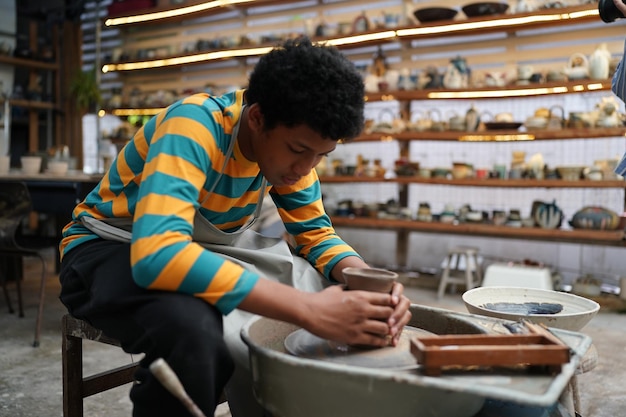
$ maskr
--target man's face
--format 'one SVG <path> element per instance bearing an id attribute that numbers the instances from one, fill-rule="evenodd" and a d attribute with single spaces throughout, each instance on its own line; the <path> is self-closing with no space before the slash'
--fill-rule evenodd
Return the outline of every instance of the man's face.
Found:
<path id="1" fill-rule="evenodd" d="M 309 173 L 320 161 L 324 157 L 334 150 L 336 146 L 336 141 L 323 138 L 305 125 L 289 128 L 280 125 L 272 129 L 260 131 L 253 145 L 256 159 L 262 173 L 273 186 L 289 186 L 294 184 Z"/>

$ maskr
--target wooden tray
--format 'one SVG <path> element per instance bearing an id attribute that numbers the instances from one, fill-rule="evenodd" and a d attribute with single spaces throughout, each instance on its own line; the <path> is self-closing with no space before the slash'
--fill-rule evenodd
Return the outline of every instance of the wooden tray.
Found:
<path id="1" fill-rule="evenodd" d="M 525 323 L 531 333 L 525 334 L 498 335 L 486 334 L 450 335 L 415 337 L 411 340 L 411 353 L 423 367 L 425 375 L 440 375 L 444 367 L 469 367 L 486 366 L 495 367 L 518 366 L 547 366 L 550 371 L 559 371 L 562 364 L 569 362 L 570 358 L 570 348 L 544 328 L 530 323 Z"/>

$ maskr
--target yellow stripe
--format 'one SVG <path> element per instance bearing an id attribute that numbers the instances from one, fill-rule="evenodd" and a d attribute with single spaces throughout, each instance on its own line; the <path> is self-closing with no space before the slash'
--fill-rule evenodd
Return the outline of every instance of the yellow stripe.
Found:
<path id="1" fill-rule="evenodd" d="M 190 245 L 184 250 L 179 252 L 173 257 L 170 260 L 157 277 L 149 286 L 149 288 L 173 291 L 177 290 L 180 286 L 196 261 L 201 255 L 204 249 L 198 245 Z"/>
<path id="2" fill-rule="evenodd" d="M 215 278 L 210 283 L 203 294 L 198 296 L 213 305 L 225 294 L 231 291 L 235 286 L 244 269 L 239 265 L 230 261 L 225 261 L 215 275 Z"/>
<path id="3" fill-rule="evenodd" d="M 157 172 L 172 176 L 176 178 L 184 178 L 189 181 L 198 189 L 202 187 L 206 180 L 206 174 L 192 163 L 189 161 L 179 156 L 174 155 L 160 154 L 159 156 L 146 164 L 144 170 L 144 174 L 147 179 L 153 172 Z"/>
<path id="4" fill-rule="evenodd" d="M 155 253 L 165 247 L 171 245 L 185 241 L 191 241 L 191 236 L 189 236 L 179 233 L 169 231 L 160 235 L 155 235 L 139 239 L 131 245 L 131 266 L 134 266 L 135 263 Z"/>
<path id="5" fill-rule="evenodd" d="M 259 198 L 259 193 L 262 192 L 258 190 L 256 191 L 251 191 L 246 193 L 240 197 L 235 198 L 231 198 L 218 194 L 214 193 L 204 202 L 203 207 L 210 210 L 218 212 L 223 212 L 225 207 L 244 207 L 250 204 L 255 204 Z"/>
<path id="6" fill-rule="evenodd" d="M 312 246 L 323 242 L 327 240 L 333 239 L 337 236 L 334 236 L 335 232 L 333 228 L 327 227 L 308 231 L 297 236 L 296 239 L 298 244 L 303 246 L 301 253 L 304 256 L 308 255 Z"/>
<path id="7" fill-rule="evenodd" d="M 145 161 L 148 152 L 149 146 L 144 134 L 143 126 L 135 135 L 133 139 L 133 143 L 135 147 L 137 152 L 141 158 L 141 159 Z"/>
<path id="8" fill-rule="evenodd" d="M 195 94 L 186 98 L 181 102 L 184 104 L 193 104 L 197 105 L 202 106 L 208 97 L 208 96 L 209 95 L 200 93 L 201 94 Z"/>
<path id="9" fill-rule="evenodd" d="M 142 198 L 137 205 L 136 214 L 138 216 L 148 215 L 163 216 L 175 215 L 185 219 L 191 223 L 194 216 L 195 210 L 194 206 L 174 196 L 151 193 Z"/>
<path id="10" fill-rule="evenodd" d="M 212 168 L 217 171 L 220 171 L 224 163 L 225 155 L 220 151 L 218 147 L 214 146 L 215 140 L 212 134 L 203 124 L 191 119 L 183 117 L 172 117 L 161 124 L 156 130 L 152 140 L 153 144 L 166 135 L 172 133 L 184 136 L 198 144 L 201 148 L 209 150 L 209 157 L 212 164 Z"/>
<path id="11" fill-rule="evenodd" d="M 286 222 L 291 223 L 296 223 L 302 221 L 302 219 L 310 219 L 318 217 L 323 214 L 322 203 L 320 199 L 308 205 L 304 206 L 288 211 L 284 209 L 280 208 L 278 210 L 280 215 Z"/>
<path id="12" fill-rule="evenodd" d="M 336 256 L 352 249 L 346 245 L 341 245 L 332 247 L 325 251 L 323 253 L 317 260 L 317 264 L 325 265 L 329 262 Z"/>

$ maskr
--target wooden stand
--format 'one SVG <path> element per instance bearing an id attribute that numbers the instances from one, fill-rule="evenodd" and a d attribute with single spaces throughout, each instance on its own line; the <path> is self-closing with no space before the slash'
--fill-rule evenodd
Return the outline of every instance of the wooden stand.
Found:
<path id="1" fill-rule="evenodd" d="M 530 333 L 524 334 L 498 335 L 472 334 L 468 335 L 445 335 L 439 336 L 417 337 L 411 340 L 411 353 L 424 368 L 424 374 L 434 376 L 440 375 L 444 367 L 467 367 L 486 366 L 490 367 L 521 366 L 547 366 L 550 371 L 560 371 L 561 365 L 570 361 L 570 348 L 553 335 L 546 328 L 530 323 L 524 322 Z"/>

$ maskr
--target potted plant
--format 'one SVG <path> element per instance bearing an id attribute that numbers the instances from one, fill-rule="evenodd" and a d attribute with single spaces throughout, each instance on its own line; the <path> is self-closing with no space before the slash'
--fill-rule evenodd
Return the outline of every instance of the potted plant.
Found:
<path id="1" fill-rule="evenodd" d="M 81 111 L 88 112 L 95 112 L 96 108 L 95 107 L 101 103 L 101 92 L 96 77 L 95 69 L 89 70 L 81 70 L 76 73 L 69 86 L 69 91 L 72 97 L 75 99 L 76 105 Z"/>

